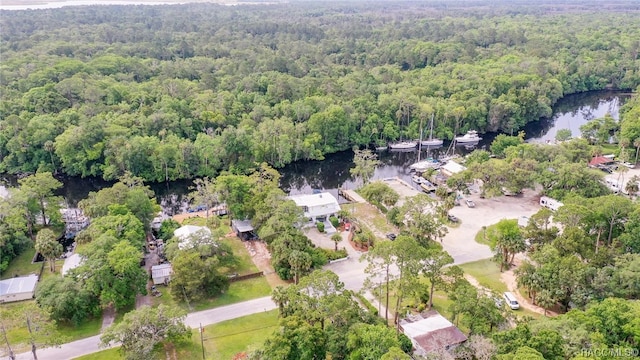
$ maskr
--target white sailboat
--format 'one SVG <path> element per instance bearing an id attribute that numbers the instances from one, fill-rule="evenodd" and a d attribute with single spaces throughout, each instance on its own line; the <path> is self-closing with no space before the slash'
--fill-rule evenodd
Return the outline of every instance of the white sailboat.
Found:
<path id="1" fill-rule="evenodd" d="M 402 136 L 400 142 L 393 143 L 389 143 L 388 146 L 390 150 L 396 150 L 407 151 L 415 149 L 418 145 L 418 142 L 414 141 L 410 141 L 402 140 Z M 409 121 L 408 116 L 407 118 L 407 126 Z M 399 118 L 398 124 L 400 127 L 400 120 Z"/>
<path id="2" fill-rule="evenodd" d="M 413 141 L 400 141 L 402 142 L 392 143 L 388 144 L 389 149 L 394 150 L 404 150 L 415 149 L 417 145 L 417 142 Z"/>
<path id="3" fill-rule="evenodd" d="M 432 114 L 430 125 L 430 134 L 429 138 L 425 140 L 421 140 L 421 145 L 424 146 L 434 147 L 443 145 L 443 141 L 444 140 L 440 139 L 433 138 L 433 129 L 434 115 Z"/>

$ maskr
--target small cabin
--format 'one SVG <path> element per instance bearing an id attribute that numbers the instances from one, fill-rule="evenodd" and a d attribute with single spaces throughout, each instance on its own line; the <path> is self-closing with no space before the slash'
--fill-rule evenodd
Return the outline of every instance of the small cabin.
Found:
<path id="1" fill-rule="evenodd" d="M 151 267 L 152 279 L 154 285 L 167 284 L 171 281 L 171 275 L 173 274 L 172 265 L 168 263 L 165 264 L 155 265 Z"/>

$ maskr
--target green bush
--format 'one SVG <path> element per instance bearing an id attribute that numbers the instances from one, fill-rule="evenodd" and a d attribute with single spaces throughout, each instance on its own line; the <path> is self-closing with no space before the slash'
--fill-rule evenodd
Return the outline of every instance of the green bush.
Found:
<path id="1" fill-rule="evenodd" d="M 400 347 L 402 351 L 410 355 L 413 349 L 413 345 L 410 339 L 404 334 L 400 333 L 399 335 L 398 333 L 398 339 L 400 342 Z"/>
<path id="2" fill-rule="evenodd" d="M 325 231 L 325 226 L 323 222 L 318 222 L 316 223 L 317 229 L 320 233 L 324 233 Z"/>
<path id="3" fill-rule="evenodd" d="M 375 316 L 378 316 L 378 309 L 377 309 L 362 295 L 358 293 L 355 293 L 355 295 L 358 299 L 361 304 L 366 307 L 369 312 Z"/>
<path id="4" fill-rule="evenodd" d="M 400 218 L 400 212 L 398 208 L 394 207 L 393 206 L 386 214 L 387 220 L 392 224 L 399 227 L 403 224 Z"/>
<path id="5" fill-rule="evenodd" d="M 320 248 L 313 248 L 313 249 L 310 254 L 311 256 L 312 261 L 312 265 L 314 268 L 318 268 L 322 266 L 327 264 L 329 259 L 328 258 L 327 254 L 324 249 Z"/>
<path id="6" fill-rule="evenodd" d="M 337 251 L 332 250 L 323 248 L 317 248 L 316 251 L 321 252 L 324 257 L 329 261 L 340 259 L 347 257 L 348 255 L 347 251 L 345 249 L 341 249 Z"/>
<path id="7" fill-rule="evenodd" d="M 332 217 L 329 217 L 329 220 L 332 225 L 337 228 L 339 226 L 340 222 L 338 218 L 334 216 L 330 216 Z"/>

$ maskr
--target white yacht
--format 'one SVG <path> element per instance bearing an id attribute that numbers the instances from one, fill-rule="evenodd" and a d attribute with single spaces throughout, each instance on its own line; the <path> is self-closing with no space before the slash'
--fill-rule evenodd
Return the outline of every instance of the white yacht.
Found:
<path id="1" fill-rule="evenodd" d="M 482 139 L 475 130 L 469 130 L 465 135 L 457 137 L 455 137 L 455 141 L 458 143 L 471 143 L 478 142 Z"/>

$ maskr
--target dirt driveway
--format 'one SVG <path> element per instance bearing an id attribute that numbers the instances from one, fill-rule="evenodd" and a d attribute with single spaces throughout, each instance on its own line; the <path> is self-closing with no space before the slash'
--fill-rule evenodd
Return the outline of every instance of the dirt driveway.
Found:
<path id="1" fill-rule="evenodd" d="M 449 212 L 460 219 L 459 227 L 450 228 L 442 243 L 444 249 L 454 258 L 455 264 L 461 264 L 489 258 L 493 256 L 489 247 L 475 242 L 475 236 L 483 227 L 494 224 L 503 219 L 516 219 L 522 216 L 530 216 L 540 210 L 539 197 L 535 191 L 526 189 L 521 195 L 514 197 L 503 196 L 487 199 L 481 199 L 476 191 L 464 198 L 473 200 L 476 204 L 475 208 L 470 208 L 463 203 L 455 207 Z"/>

